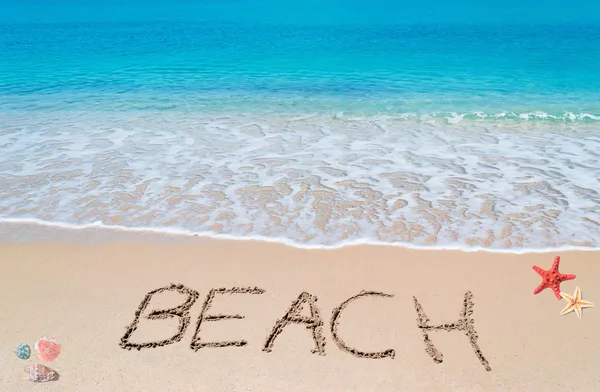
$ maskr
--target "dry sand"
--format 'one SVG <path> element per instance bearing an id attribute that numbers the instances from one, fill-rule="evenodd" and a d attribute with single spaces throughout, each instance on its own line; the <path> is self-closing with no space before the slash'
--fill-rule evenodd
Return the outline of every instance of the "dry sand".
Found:
<path id="1" fill-rule="evenodd" d="M 2 391 L 279 391 L 600 391 L 600 377 L 597 368 L 600 358 L 600 309 L 586 309 L 580 321 L 574 313 L 560 316 L 566 300 L 557 300 L 549 289 L 535 296 L 532 292 L 542 279 L 531 269 L 533 263 L 548 270 L 557 254 L 561 256 L 561 272 L 578 274 L 575 280 L 562 283 L 562 291 L 572 293 L 580 285 L 584 299 L 600 302 L 600 252 L 569 252 L 516 255 L 473 252 L 412 250 L 379 246 L 359 246 L 333 250 L 302 250 L 275 244 L 246 241 L 202 240 L 184 243 L 113 242 L 93 245 L 68 242 L 0 244 L 0 387 Z M 180 341 L 161 347 L 126 350 L 120 344 L 147 293 L 173 283 L 185 285 L 192 297 L 168 291 L 154 295 L 140 317 L 137 330 L 130 334 L 128 345 L 168 339 L 177 333 L 180 318 L 148 320 L 149 311 L 179 307 L 187 299 L 197 296 L 188 313 L 191 320 Z M 24 366 L 38 362 L 35 351 L 29 360 L 18 359 L 12 351 L 20 343 L 32 344 L 42 336 L 56 337 L 63 345 L 60 357 L 47 365 L 60 372 L 60 380 L 38 386 L 25 379 Z M 464 331 L 430 331 L 429 338 L 444 360 L 437 364 L 428 353 L 417 319 L 414 296 L 433 325 L 457 323 L 468 291 L 474 300 L 473 316 L 480 352 L 491 370 L 476 353 Z M 243 319 L 203 320 L 194 351 L 191 347 L 198 319 L 211 289 L 252 288 L 257 293 L 216 293 L 204 316 L 241 314 Z M 304 304 L 296 321 L 313 322 L 313 329 L 295 323 L 274 328 L 303 292 Z M 358 297 L 338 312 L 340 304 L 364 290 L 391 295 Z M 205 347 L 203 343 L 245 340 L 247 346 Z M 339 313 L 336 333 L 347 349 L 342 349 L 333 338 L 331 328 L 332 313 Z M 357 352 L 381 352 L 365 359 Z M 310 302 L 316 299 L 311 317 Z M 273 330 L 281 333 L 268 339 Z"/>

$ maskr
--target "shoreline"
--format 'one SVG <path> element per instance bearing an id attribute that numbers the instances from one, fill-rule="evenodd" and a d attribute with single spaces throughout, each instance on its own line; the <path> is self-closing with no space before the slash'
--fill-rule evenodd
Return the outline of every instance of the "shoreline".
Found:
<path id="1" fill-rule="evenodd" d="M 76 225 L 43 221 L 35 219 L 12 219 L 2 218 L 0 222 L 0 244 L 47 242 L 63 242 L 67 243 L 78 242 L 100 243 L 130 241 L 188 242 L 213 240 L 222 241 L 246 241 L 271 244 L 280 244 L 292 248 L 306 250 L 336 250 L 364 246 L 387 247 L 411 250 L 434 251 L 456 251 L 468 253 L 477 252 L 496 254 L 512 254 L 516 255 L 539 254 L 562 252 L 593 252 L 600 251 L 600 247 L 586 246 L 571 246 L 540 248 L 509 248 L 473 247 L 454 245 L 416 245 L 406 242 L 391 242 L 363 240 L 354 240 L 334 245 L 318 245 L 302 244 L 286 238 L 255 236 L 237 236 L 228 234 L 212 233 L 195 233 L 177 229 L 142 227 L 131 227 L 99 223 Z M 17 239 L 18 235 L 26 238 Z"/>
<path id="2" fill-rule="evenodd" d="M 135 114 L 117 113 L 116 118 L 88 116 L 84 113 L 51 121 L 48 129 L 40 119 L 12 120 L 1 140 L 9 147 L 0 167 L 6 174 L 0 178 L 0 216 L 88 224 L 92 222 L 140 227 L 177 227 L 189 233 L 215 233 L 256 238 L 288 238 L 306 247 L 347 243 L 378 242 L 457 248 L 536 249 L 600 246 L 600 216 L 596 177 L 600 177 L 595 152 L 600 146 L 595 126 L 585 125 L 583 133 L 550 132 L 542 125 L 539 132 L 506 131 L 504 126 L 465 126 L 424 124 L 417 128 L 406 122 L 391 119 L 363 120 L 311 117 L 294 119 L 233 116 L 203 121 L 193 112 L 183 118 L 172 113 L 141 118 Z"/>
<path id="3" fill-rule="evenodd" d="M 233 391 L 334 391 L 345 390 L 368 391 L 530 391 L 533 385 L 548 391 L 590 391 L 600 389 L 600 377 L 594 376 L 600 353 L 596 350 L 600 317 L 597 309 L 585 309 L 581 320 L 573 313 L 559 316 L 566 303 L 547 289 L 535 296 L 531 293 L 542 281 L 531 265 L 549 269 L 556 254 L 561 256 L 560 272 L 577 274 L 575 280 L 563 282 L 561 289 L 570 294 L 580 285 L 584 299 L 597 303 L 600 291 L 596 283 L 600 274 L 600 251 L 524 255 L 451 251 L 429 251 L 365 245 L 334 250 L 305 250 L 267 242 L 206 240 L 191 242 L 126 240 L 84 245 L 71 238 L 64 241 L 0 244 L 2 296 L 0 300 L 0 362 L 3 368 L 0 383 L 10 390 L 27 390 L 31 383 L 23 378 L 23 365 L 37 363 L 35 351 L 27 362 L 16 357 L 12 350 L 20 343 L 32 344 L 41 336 L 55 337 L 63 345 L 60 357 L 46 365 L 60 373 L 60 380 L 43 385 L 46 391 L 91 391 L 120 390 L 154 392 L 190 390 Z M 470 304 L 477 346 L 461 331 L 450 328 L 459 320 L 462 307 Z M 164 310 L 182 306 L 187 293 L 196 299 L 180 314 L 189 321 L 182 334 L 178 337 L 178 316 L 164 318 Z M 429 332 L 429 339 L 442 357 L 440 363 L 430 356 L 419 322 L 432 326 L 446 324 L 450 330 Z M 287 315 L 300 315 L 300 320 L 277 327 Z M 136 345 L 166 340 L 167 344 L 136 349 Z M 167 287 L 183 284 L 179 293 Z M 151 311 L 158 311 L 158 317 L 147 319 Z M 134 331 L 136 308 L 140 316 Z M 149 306 L 142 307 L 149 294 Z"/>

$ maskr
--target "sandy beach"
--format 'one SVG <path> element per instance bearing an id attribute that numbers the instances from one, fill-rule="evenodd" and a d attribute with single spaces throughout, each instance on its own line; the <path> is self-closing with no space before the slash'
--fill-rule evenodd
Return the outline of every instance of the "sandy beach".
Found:
<path id="1" fill-rule="evenodd" d="M 600 63 L 600 1 L 486 3 L 461 1 L 293 0 L 14 1 L 0 2 L 0 392 L 600 392 L 600 204 L 600 72 L 591 65 Z"/>
<path id="2" fill-rule="evenodd" d="M 533 291 L 542 281 L 531 265 L 549 269 L 556 255 L 561 256 L 560 272 L 577 274 L 576 280 L 562 282 L 561 290 L 571 295 L 579 285 L 586 301 L 599 301 L 600 252 L 576 252 L 513 254 L 408 249 L 380 246 L 356 246 L 333 250 L 308 250 L 263 242 L 208 239 L 154 242 L 128 239 L 88 245 L 71 240 L 1 244 L 0 383 L 6 391 L 295 391 L 599 391 L 600 377 L 597 373 L 600 318 L 597 309 L 585 309 L 581 321 L 574 312 L 559 316 L 567 301 L 557 299 L 549 288 L 534 296 Z M 32 346 L 41 336 L 54 337 L 63 345 L 58 359 L 45 364 L 60 373 L 59 380 L 36 386 L 25 378 L 24 366 L 40 362 L 34 350 L 28 360 L 19 359 L 12 350 L 22 342 Z M 419 328 L 419 319 L 422 327 L 448 324 L 449 331 Z M 428 350 L 423 332 L 435 349 Z"/>

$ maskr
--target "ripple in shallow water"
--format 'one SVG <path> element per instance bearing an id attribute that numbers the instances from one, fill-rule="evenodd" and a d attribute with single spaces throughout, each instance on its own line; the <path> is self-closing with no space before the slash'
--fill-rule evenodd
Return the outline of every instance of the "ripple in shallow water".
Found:
<path id="1" fill-rule="evenodd" d="M 559 124 L 474 121 L 450 124 L 433 121 L 414 122 L 392 117 L 256 116 L 239 114 L 208 117 L 179 113 L 98 113 L 95 119 L 72 111 L 8 119 L 0 131 L 0 218 L 29 218 L 83 225 L 94 222 L 133 227 L 176 228 L 193 232 L 208 232 L 245 236 L 284 237 L 303 244 L 332 244 L 360 239 L 428 245 L 461 245 L 493 247 L 551 247 L 565 245 L 598 246 L 600 241 L 600 138 L 595 124 Z"/>

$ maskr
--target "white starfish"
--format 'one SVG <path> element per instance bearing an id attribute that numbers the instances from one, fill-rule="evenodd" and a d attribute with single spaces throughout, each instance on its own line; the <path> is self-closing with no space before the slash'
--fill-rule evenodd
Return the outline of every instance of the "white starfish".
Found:
<path id="1" fill-rule="evenodd" d="M 594 304 L 588 301 L 582 300 L 581 295 L 581 291 L 579 287 L 576 287 L 574 295 L 572 296 L 562 292 L 560 294 L 562 298 L 563 298 L 570 303 L 560 312 L 560 315 L 563 315 L 572 311 L 575 311 L 580 320 L 582 316 L 582 308 L 594 307 Z"/>

